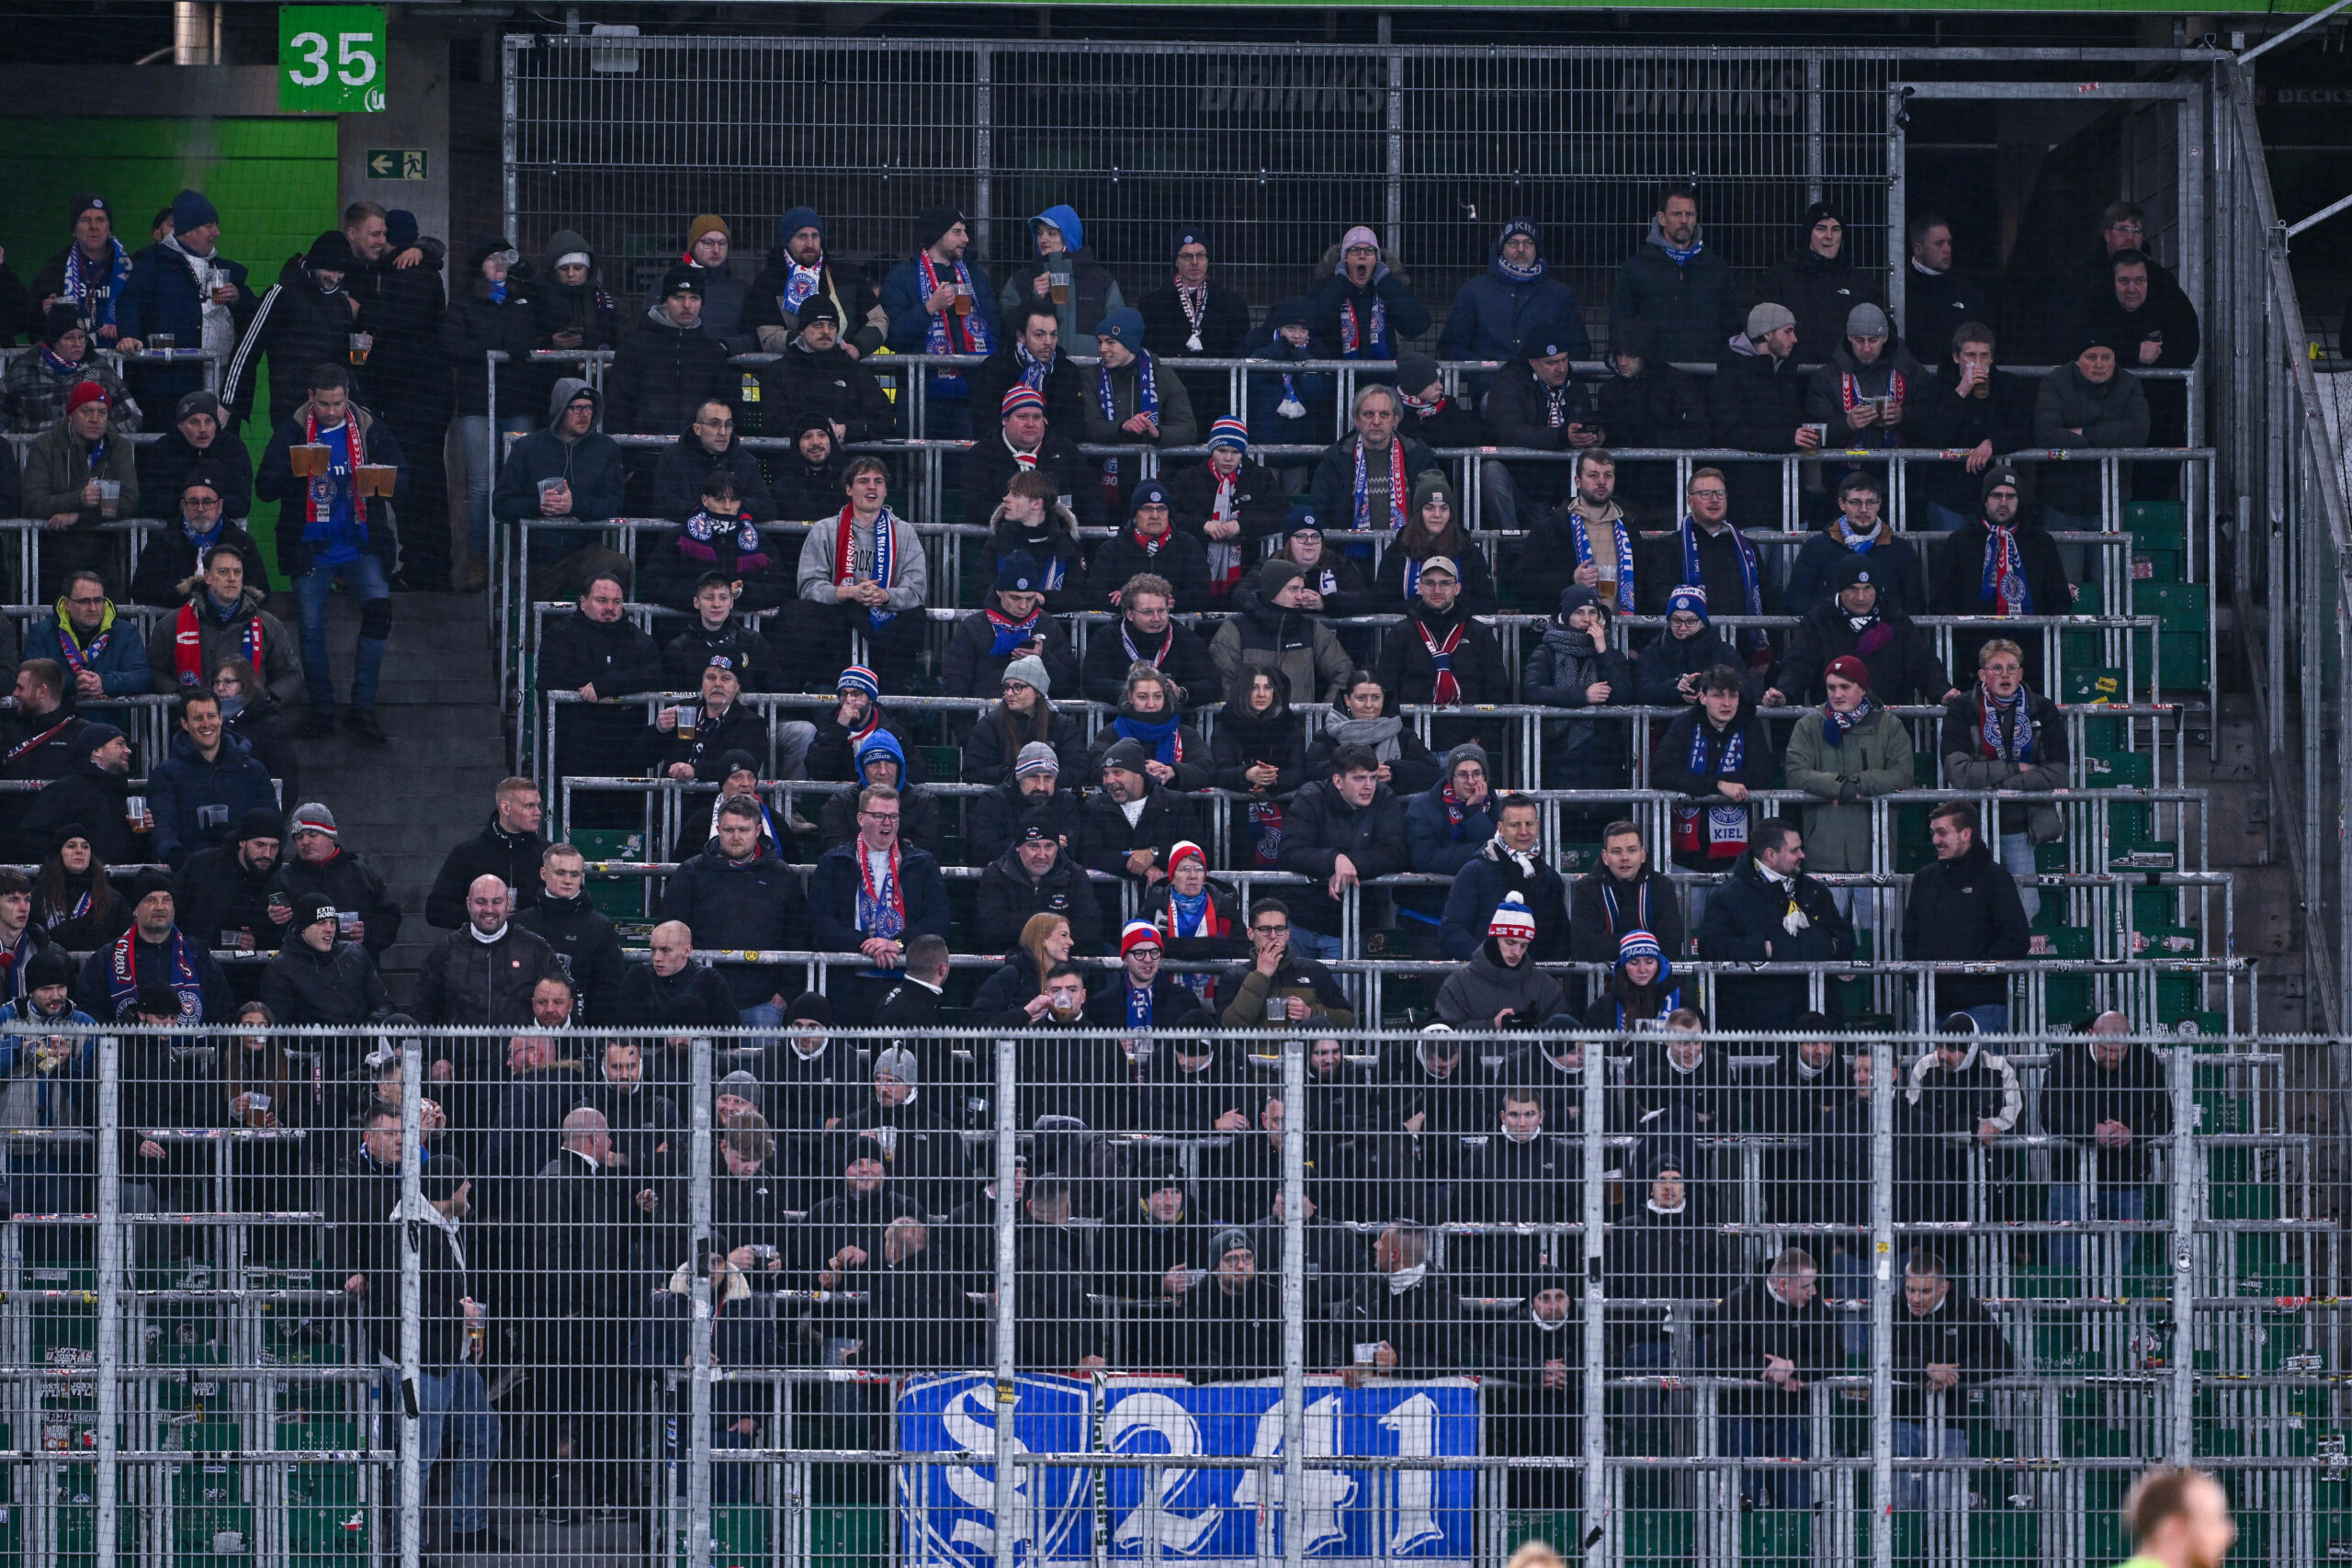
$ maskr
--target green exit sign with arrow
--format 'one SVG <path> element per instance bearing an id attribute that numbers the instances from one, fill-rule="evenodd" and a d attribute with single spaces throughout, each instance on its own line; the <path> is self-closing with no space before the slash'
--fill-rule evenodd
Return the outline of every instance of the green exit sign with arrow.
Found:
<path id="1" fill-rule="evenodd" d="M 365 166 L 368 178 L 380 180 L 422 181 L 428 179 L 428 156 L 426 149 L 368 149 Z"/>

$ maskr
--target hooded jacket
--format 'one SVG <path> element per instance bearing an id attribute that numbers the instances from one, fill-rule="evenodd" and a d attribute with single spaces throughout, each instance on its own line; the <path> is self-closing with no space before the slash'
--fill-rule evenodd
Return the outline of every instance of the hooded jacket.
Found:
<path id="1" fill-rule="evenodd" d="M 321 289 L 301 255 L 297 254 L 283 263 L 277 282 L 261 299 L 222 373 L 218 396 L 232 423 L 251 413 L 262 357 L 267 356 L 270 372 L 269 424 L 277 427 L 308 398 L 307 378 L 311 368 L 324 362 L 346 363 L 349 354 L 349 336 L 358 326 L 357 299 L 339 286 L 333 293 Z M 353 400 L 361 401 L 365 389 L 365 368 L 354 368 Z"/>
<path id="2" fill-rule="evenodd" d="M 1736 1269 L 1725 1241 L 1700 1213 L 1695 1191 L 1687 1187 L 1685 1201 L 1678 1211 L 1661 1212 L 1644 1203 L 1634 1206 L 1629 1222 L 1613 1227 L 1604 1245 L 1603 1269 L 1607 1295 L 1633 1300 L 1716 1301 L 1729 1292 Z M 1623 1320 L 1611 1313 L 1612 1362 L 1622 1365 L 1625 1350 L 1634 1345 L 1664 1338 L 1663 1320 L 1671 1309 L 1654 1307 L 1623 1309 Z"/>
<path id="3" fill-rule="evenodd" d="M 1660 357 L 1674 363 L 1705 363 L 1715 359 L 1726 339 L 1740 329 L 1736 296 L 1729 265 L 1709 243 L 1702 227 L 1693 234 L 1697 252 L 1679 265 L 1667 251 L 1665 238 L 1654 216 L 1644 243 L 1621 265 L 1614 282 L 1609 313 L 1613 333 L 1619 321 L 1639 319 L 1656 330 Z"/>
<path id="4" fill-rule="evenodd" d="M 1338 703 L 1354 662 L 1320 615 L 1283 608 L 1260 597 L 1245 603 L 1220 626 L 1208 649 L 1220 682 L 1228 687 L 1244 666 L 1272 670 L 1282 677 L 1290 701 Z M 1303 733 L 1298 720 L 1286 710 L 1295 751 L 1303 758 Z"/>
<path id="5" fill-rule="evenodd" d="M 2151 416 L 2146 395 L 2138 378 L 2120 364 L 2123 356 L 2119 353 L 2119 367 L 2105 383 L 2092 383 L 2072 360 L 2044 376 L 2037 390 L 2034 410 L 2034 446 L 2053 450 L 2143 446 L 2151 440 Z M 2039 479 L 2043 507 L 2084 518 L 2098 512 L 2101 476 L 2098 463 L 2046 464 Z"/>
<path id="6" fill-rule="evenodd" d="M 1826 872 L 1865 872 L 1871 869 L 1872 811 L 1869 798 L 1913 787 L 1917 780 L 1908 726 L 1882 705 L 1843 734 L 1839 745 L 1831 748 L 1826 739 L 1830 723 L 1825 710 L 1807 711 L 1792 727 L 1783 758 L 1784 785 L 1807 792 L 1826 803 L 1804 808 L 1803 833 L 1808 864 Z M 1849 793 L 1861 798 L 1845 801 Z"/>
<path id="7" fill-rule="evenodd" d="M 71 636 L 85 668 L 98 675 L 106 697 L 141 695 L 150 689 L 147 648 L 139 619 L 108 601 L 96 631 L 85 637 L 76 634 L 62 595 L 51 610 L 33 621 L 24 637 L 21 660 L 47 659 L 58 663 L 66 675 L 68 698 L 72 698 L 74 664 L 63 658 L 63 639 Z M 92 651 L 89 644 L 101 637 L 105 645 Z M 158 547 L 152 542 L 142 553 L 142 560 Z"/>
<path id="8" fill-rule="evenodd" d="M 148 781 L 149 807 L 156 824 L 150 852 L 177 867 L 194 851 L 222 844 L 237 818 L 250 809 L 279 810 L 279 802 L 266 767 L 253 758 L 249 744 L 223 726 L 216 756 L 209 762 L 201 757 L 185 730 L 175 730 L 167 759 L 150 768 Z"/>
<path id="9" fill-rule="evenodd" d="M 1568 618 L 1578 607 L 1598 603 L 1593 589 L 1572 586 L 1563 591 L 1557 614 L 1544 629 L 1536 650 L 1531 655 L 1521 683 L 1522 703 L 1570 709 L 1597 705 L 1588 694 L 1595 683 L 1607 683 L 1606 705 L 1630 705 L 1634 696 L 1631 666 L 1624 654 L 1613 648 L 1596 649 L 1589 636 L 1568 626 Z M 1544 767 L 1546 788 L 1597 789 L 1622 787 L 1629 781 L 1628 720 L 1582 718 L 1545 721 Z"/>
<path id="10" fill-rule="evenodd" d="M 97 504 L 85 504 L 82 493 L 91 479 L 110 480 L 122 486 L 117 513 L 127 518 L 143 514 L 134 444 L 111 427 L 94 460 L 91 445 L 76 435 L 62 416 L 41 431 L 25 450 L 20 482 L 23 514 L 40 519 L 73 513 L 74 531 L 95 530 L 104 519 Z M 54 542 L 44 547 L 45 568 L 59 552 Z M 85 534 L 74 543 L 85 547 L 97 544 Z M 93 566 L 106 557 L 91 558 Z M 84 564 L 78 558 L 71 565 Z"/>
<path id="11" fill-rule="evenodd" d="M 1713 442 L 1756 453 L 1787 454 L 1797 450 L 1796 434 L 1799 425 L 1808 422 L 1808 378 L 1794 352 L 1783 359 L 1755 350 L 1743 335 L 1721 357 L 1708 394 Z M 1768 465 L 1733 464 L 1726 470 L 1734 516 L 1750 525 L 1770 525 L 1781 517 L 1781 469 Z"/>
<path id="12" fill-rule="evenodd" d="M 1254 330 L 1241 351 L 1253 360 L 1272 362 L 1272 368 L 1249 371 L 1246 378 L 1247 422 L 1254 445 L 1307 445 L 1321 443 L 1333 428 L 1335 378 L 1329 371 L 1283 370 L 1281 363 L 1336 358 L 1329 342 L 1310 335 L 1306 344 L 1295 347 L 1279 334 L 1280 322 L 1271 321 Z M 1291 302 L 1272 313 L 1296 322 L 1307 319 L 1304 303 Z M 1295 404 L 1295 415 L 1283 412 L 1286 401 Z M 1283 457 L 1285 466 L 1299 461 Z"/>
<path id="13" fill-rule="evenodd" d="M 899 791 L 901 810 L 900 840 L 911 846 L 920 846 L 936 858 L 943 847 L 942 816 L 937 797 L 931 793 L 917 770 L 910 767 L 902 747 L 889 728 L 878 728 L 857 744 L 848 772 L 852 784 L 864 784 L 865 767 L 886 754 L 897 764 L 895 785 Z M 817 816 L 820 841 L 829 850 L 850 842 L 857 836 L 856 787 L 830 795 Z"/>
<path id="14" fill-rule="evenodd" d="M 1913 874 L 1904 926 L 1904 953 L 1918 961 L 2023 960 L 2030 953 L 2027 920 L 2012 873 L 1996 861 L 1979 829 L 1979 838 L 1958 858 L 1931 862 Z M 1941 1013 L 1984 1005 L 2007 1005 L 2011 986 L 2007 975 L 1934 976 L 1935 1010 Z"/>
<path id="15" fill-rule="evenodd" d="M 604 432 L 603 398 L 584 380 L 568 377 L 557 379 L 550 394 L 546 427 L 524 435 L 509 451 L 498 475 L 492 499 L 493 515 L 509 525 L 539 515 L 539 484 L 558 478 L 567 481 L 572 495 L 571 517 L 598 522 L 620 514 L 625 509 L 622 448 Z M 586 434 L 569 441 L 555 428 L 569 404 L 583 393 L 596 400 L 600 412 Z"/>
<path id="16" fill-rule="evenodd" d="M 1837 448 L 1889 448 L 1914 444 L 1920 437 L 1909 423 L 1914 406 L 1932 391 L 1932 377 L 1899 341 L 1888 341 L 1876 360 L 1866 366 L 1859 363 L 1842 336 L 1838 347 L 1807 381 L 1804 418 L 1829 425 L 1828 447 Z M 1890 427 L 1882 421 L 1857 428 L 1849 418 L 1849 398 L 1899 398 L 1905 420 Z"/>
<path id="17" fill-rule="evenodd" d="M 1324 254 L 1315 274 L 1319 280 L 1306 298 L 1310 338 L 1329 347 L 1333 357 L 1391 361 L 1408 340 L 1420 338 L 1432 325 L 1431 314 L 1415 295 L 1395 255 L 1383 247 L 1369 282 L 1359 288 L 1347 276 L 1341 246 L 1335 242 Z M 1351 351 L 1342 328 L 1347 311 L 1351 310 L 1364 339 Z M 1359 378 L 1359 384 L 1394 381 L 1393 374 L 1384 368 Z M 1375 337 L 1372 328 L 1375 304 L 1385 316 L 1385 335 Z"/>
<path id="18" fill-rule="evenodd" d="M 487 244 L 474 246 L 465 274 L 456 281 L 442 324 L 441 346 L 455 372 L 456 412 L 460 417 L 487 415 L 492 381 L 502 419 L 527 412 L 546 383 L 546 372 L 528 357 L 539 342 L 536 312 L 518 282 L 509 279 L 503 298 L 493 299 L 480 267 L 493 248 Z M 493 350 L 504 352 L 506 359 L 492 367 L 484 355 Z"/>
<path id="19" fill-rule="evenodd" d="M 1487 937 L 1463 967 L 1447 976 L 1433 1002 L 1437 1018 L 1457 1028 L 1490 1029 L 1498 1013 L 1507 1010 L 1515 1013 L 1517 1021 L 1532 1024 L 1554 1016 L 1566 1009 L 1565 994 L 1558 981 L 1539 968 L 1532 951 L 1514 967 L 1503 964 L 1493 937 Z"/>
<path id="20" fill-rule="evenodd" d="M 553 349 L 565 346 L 554 341 L 559 333 L 577 333 L 579 342 L 569 346 L 579 351 L 613 348 L 617 336 L 618 321 L 614 298 L 598 284 L 595 250 L 582 233 L 567 227 L 550 234 L 544 254 L 545 268 L 532 283 L 528 301 L 537 348 Z M 567 286 L 559 279 L 557 263 L 561 256 L 576 253 L 588 257 L 588 277 L 578 286 Z"/>
<path id="21" fill-rule="evenodd" d="M 1004 672 L 1018 653 L 995 654 L 996 631 L 988 613 L 1003 614 L 1001 604 L 991 590 L 981 594 L 977 607 L 956 622 L 940 663 L 939 696 L 991 699 L 1001 696 Z M 1041 657 L 1054 689 L 1069 699 L 1076 696 L 1080 682 L 1078 658 L 1061 621 L 1049 613 L 1040 615 L 1033 635 L 1045 645 Z M 955 716 L 967 725 L 985 722 L 986 715 L 965 714 Z M 1081 736 L 1077 751 L 1083 756 L 1084 743 Z M 1009 767 L 1011 756 L 1002 759 Z"/>
<path id="22" fill-rule="evenodd" d="M 1059 231 L 1071 268 L 1069 297 L 1058 310 L 1060 340 L 1065 348 L 1091 341 L 1097 326 L 1108 312 L 1126 306 L 1117 282 L 1085 246 L 1085 231 L 1080 215 L 1068 205 L 1053 205 L 1037 213 L 1027 224 L 1033 240 L 1040 225 L 1049 224 Z M 1045 258 L 1038 257 L 1011 271 L 999 297 L 1000 312 L 1006 318 L 1023 300 L 1035 297 L 1035 280 L 1048 271 Z"/>
<path id="23" fill-rule="evenodd" d="M 808 938 L 808 908 L 797 874 L 777 857 L 775 846 L 762 835 L 749 859 L 734 863 L 719 853 L 715 838 L 703 852 L 684 862 L 667 882 L 660 905 L 660 919 L 683 921 L 693 931 L 696 948 L 703 950 L 786 950 L 805 948 Z M 786 971 L 779 965 L 730 964 L 718 972 L 740 1010 L 763 1004 L 786 987 Z"/>
<path id="24" fill-rule="evenodd" d="M 263 596 L 249 585 L 225 620 L 217 613 L 200 578 L 181 582 L 178 603 L 196 602 L 198 645 L 197 669 L 207 673 L 225 658 L 243 659 L 249 625 L 258 622 L 262 660 L 259 674 L 274 697 L 284 703 L 300 691 L 302 672 L 296 641 L 277 618 L 262 608 Z M 181 690 L 176 656 L 176 616 L 166 616 L 146 649 L 152 689 L 157 694 L 175 695 Z"/>
<path id="25" fill-rule="evenodd" d="M 1046 611 L 1055 616 L 1092 607 L 1077 518 L 1071 508 L 1057 500 L 1047 502 L 1046 515 L 1036 525 L 1016 523 L 1008 514 L 1003 502 L 998 502 L 988 521 L 991 530 L 984 582 L 992 581 L 999 565 L 1007 555 L 1024 554 L 1041 576 L 1037 581 L 1053 584 L 1044 589 Z M 983 490 L 967 490 L 967 493 L 983 494 Z"/>
<path id="26" fill-rule="evenodd" d="M 741 383 L 728 362 L 729 349 L 703 318 L 688 328 L 673 325 L 657 303 L 641 317 L 618 346 L 605 378 L 605 422 L 612 429 L 629 434 L 661 434 L 688 427 L 700 402 L 715 399 L 733 407 Z"/>
<path id="27" fill-rule="evenodd" d="M 683 265 L 692 269 L 703 286 L 705 302 L 701 320 L 702 325 L 725 355 L 748 351 L 756 345 L 756 337 L 743 328 L 742 321 L 749 301 L 749 291 L 727 265 L 707 269 L 693 259 L 689 251 L 683 249 L 673 260 L 657 270 L 642 302 L 647 317 L 659 316 L 662 276 L 668 265 Z M 642 333 L 645 323 L 641 319 L 633 330 Z"/>
<path id="28" fill-rule="evenodd" d="M 1574 361 L 1593 358 L 1577 297 L 1563 277 L 1552 272 L 1540 254 L 1530 276 L 1514 276 L 1502 263 L 1503 234 L 1491 242 L 1487 270 L 1463 285 L 1448 315 L 1437 346 L 1442 360 L 1510 360 L 1517 355 L 1521 344 L 1537 328 L 1555 333 Z M 1467 389 L 1475 398 L 1485 391 L 1484 378 L 1477 378 Z M 1525 221 L 1514 219 L 1512 228 Z"/>
<path id="29" fill-rule="evenodd" d="M 1824 885 L 1800 871 L 1788 890 L 1769 885 L 1753 853 L 1743 853 L 1728 882 L 1712 890 L 1697 936 L 1698 956 L 1712 962 L 1826 962 L 1851 958 L 1856 949 L 1851 925 Z M 1807 975 L 1718 978 L 1715 1026 L 1724 1030 L 1783 1029 L 1806 1008 Z M 1802 928 L 1792 932 L 1785 922 L 1790 918 L 1802 918 Z M 1791 901 L 1797 906 L 1798 917 L 1785 914 Z"/>

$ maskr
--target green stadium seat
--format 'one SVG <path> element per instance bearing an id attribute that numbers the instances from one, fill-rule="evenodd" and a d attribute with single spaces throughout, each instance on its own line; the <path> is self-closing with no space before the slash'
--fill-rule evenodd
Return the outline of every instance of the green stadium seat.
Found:
<path id="1" fill-rule="evenodd" d="M 646 879 L 639 876 L 608 874 L 589 876 L 586 888 L 593 907 L 615 920 L 639 921 L 646 919 Z M 631 829 L 573 829 L 569 837 L 587 860 L 643 863 L 647 858 L 644 832 Z"/>

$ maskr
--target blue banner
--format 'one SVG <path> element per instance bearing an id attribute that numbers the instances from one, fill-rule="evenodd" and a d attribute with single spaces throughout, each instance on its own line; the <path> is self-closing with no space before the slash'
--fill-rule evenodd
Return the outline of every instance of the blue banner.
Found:
<path id="1" fill-rule="evenodd" d="M 1097 1537 L 1107 1559 L 1136 1561 L 1158 1551 L 1162 1560 L 1250 1568 L 1284 1551 L 1280 1383 L 1271 1382 L 1196 1386 L 1169 1379 L 1116 1380 L 1103 1388 L 1098 1413 L 1087 1386 L 1056 1379 L 1022 1379 L 1014 1436 L 1022 1452 L 1100 1450 L 1129 1456 L 1169 1455 L 1168 1470 L 1123 1467 L 1103 1471 L 1099 1497 L 1083 1471 L 1022 1470 L 1016 1557 L 1066 1561 L 1089 1559 Z M 1400 1560 L 1435 1565 L 1467 1564 L 1475 1555 L 1476 1475 L 1472 1470 L 1309 1469 L 1299 1519 L 1306 1556 L 1329 1562 Z M 1323 1376 L 1308 1379 L 1305 1428 L 1306 1457 L 1461 1458 L 1481 1451 L 1477 1386 L 1466 1381 L 1373 1384 L 1351 1390 Z M 924 1542 L 921 1561 L 987 1568 L 995 1540 L 989 1469 L 978 1465 L 910 1468 L 900 1488 L 908 1540 Z M 993 1454 L 995 1386 L 986 1378 L 962 1377 L 913 1384 L 900 1402 L 900 1447 L 909 1450 Z M 1188 1457 L 1257 1458 L 1269 1469 L 1183 1466 Z"/>

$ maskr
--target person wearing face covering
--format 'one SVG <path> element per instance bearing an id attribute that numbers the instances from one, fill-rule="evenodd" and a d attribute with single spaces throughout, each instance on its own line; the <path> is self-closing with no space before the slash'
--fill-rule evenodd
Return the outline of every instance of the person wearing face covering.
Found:
<path id="1" fill-rule="evenodd" d="M 1604 1250 L 1603 1273 L 1608 1297 L 1657 1303 L 1626 1310 L 1623 1319 L 1612 1318 L 1609 1364 L 1612 1370 L 1662 1369 L 1672 1364 L 1673 1349 L 1666 1326 L 1668 1318 L 1689 1319 L 1689 1310 L 1662 1303 L 1719 1300 L 1728 1292 L 1734 1274 L 1733 1259 L 1690 1180 L 1694 1156 L 1686 1138 L 1645 1138 L 1634 1157 L 1646 1191 L 1628 1221 L 1612 1228 Z M 1702 1351 L 1697 1363 L 1707 1364 Z"/>
<path id="2" fill-rule="evenodd" d="M 1581 1154 L 1547 1137 L 1544 1095 L 1531 1085 L 1515 1085 L 1492 1091 L 1489 1126 L 1467 1159 L 1453 1217 L 1495 1226 L 1556 1225 L 1576 1218 L 1580 1203 L 1575 1172 Z M 1448 1271 L 1476 1294 L 1521 1297 L 1548 1258 L 1557 1258 L 1564 1244 L 1581 1253 L 1581 1241 L 1554 1233 L 1465 1235 L 1451 1243 Z"/>
<path id="3" fill-rule="evenodd" d="M 1488 1363 L 1501 1375 L 1487 1383 L 1486 1408 L 1494 1417 L 1487 1426 L 1492 1450 L 1502 1454 L 1552 1457 L 1581 1452 L 1584 1356 L 1580 1305 L 1585 1292 L 1581 1270 L 1555 1261 L 1518 1280 L 1513 1292 L 1523 1298 L 1519 1308 L 1491 1329 Z M 1574 1506 L 1575 1478 L 1566 1469 L 1512 1467 L 1509 1472 L 1509 1506 L 1558 1513 Z"/>

